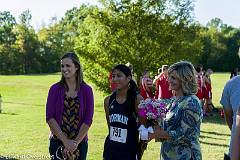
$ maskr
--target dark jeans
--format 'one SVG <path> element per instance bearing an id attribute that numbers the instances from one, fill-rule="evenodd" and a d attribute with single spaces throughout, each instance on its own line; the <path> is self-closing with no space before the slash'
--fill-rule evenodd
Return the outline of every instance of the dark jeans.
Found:
<path id="1" fill-rule="evenodd" d="M 230 156 L 228 154 L 224 153 L 224 160 L 231 160 Z"/>
<path id="2" fill-rule="evenodd" d="M 59 158 L 60 157 L 60 159 L 63 159 L 59 148 L 59 147 L 64 145 L 62 143 L 59 139 L 52 138 L 50 139 L 49 152 L 52 160 L 59 160 L 59 159 L 58 157 L 57 159 L 57 154 Z M 88 142 L 83 140 L 78 146 L 79 154 L 79 156 L 77 160 L 86 160 L 88 148 Z M 58 148 L 59 150 L 57 153 Z"/>

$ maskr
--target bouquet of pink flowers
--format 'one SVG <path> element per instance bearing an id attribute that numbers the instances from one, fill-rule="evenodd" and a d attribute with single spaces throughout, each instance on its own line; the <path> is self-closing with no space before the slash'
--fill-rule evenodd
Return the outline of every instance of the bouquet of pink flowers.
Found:
<path id="1" fill-rule="evenodd" d="M 166 106 L 167 106 L 167 102 L 165 100 L 157 99 L 145 99 L 147 100 L 142 100 L 138 106 L 139 109 L 138 114 L 139 116 L 144 118 L 148 120 L 153 120 L 158 122 L 162 121 L 165 117 L 168 110 Z"/>
<path id="2" fill-rule="evenodd" d="M 168 101 L 161 99 L 145 99 L 147 100 L 142 100 L 138 106 L 138 113 L 139 117 L 141 117 L 146 120 L 146 127 L 142 124 L 138 129 L 140 134 L 141 140 L 148 140 L 148 133 L 152 133 L 154 132 L 153 129 L 154 126 L 158 125 L 163 128 L 163 124 L 162 123 L 168 111 L 167 107 Z"/>

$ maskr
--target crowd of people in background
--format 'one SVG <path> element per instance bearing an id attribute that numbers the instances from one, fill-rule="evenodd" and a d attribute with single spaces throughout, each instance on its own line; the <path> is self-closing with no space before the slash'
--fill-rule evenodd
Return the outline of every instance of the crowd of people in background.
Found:
<path id="1" fill-rule="evenodd" d="M 167 74 L 169 66 L 167 65 L 162 65 L 157 71 L 157 75 L 152 79 L 151 80 L 150 73 L 148 70 L 143 71 L 141 78 L 140 76 L 140 80 L 138 83 L 140 95 L 145 99 L 149 98 L 162 99 L 169 99 L 176 95 L 173 91 L 169 89 L 168 74 Z M 201 105 L 203 109 L 203 113 L 204 117 L 212 116 L 214 112 L 218 112 L 218 109 L 213 105 L 212 100 L 212 92 L 211 75 L 213 72 L 213 70 L 209 68 L 206 70 L 204 70 L 202 65 L 200 64 L 195 66 L 196 76 L 197 81 L 198 85 L 198 90 L 196 94 L 196 95 L 199 99 L 201 101 Z M 113 92 L 115 89 L 115 84 L 111 82 L 111 71 L 109 75 L 110 87 Z M 129 66 L 133 74 L 133 66 L 129 63 L 125 65 Z M 235 71 L 231 76 L 232 77 L 236 75 Z"/>

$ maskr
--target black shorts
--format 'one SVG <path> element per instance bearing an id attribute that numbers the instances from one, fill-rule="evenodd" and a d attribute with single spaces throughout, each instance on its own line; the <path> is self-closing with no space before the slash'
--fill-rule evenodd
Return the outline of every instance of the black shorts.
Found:
<path id="1" fill-rule="evenodd" d="M 105 151 L 103 156 L 103 160 L 137 160 L 137 158 L 136 154 L 123 153 L 119 152 L 113 152 Z"/>

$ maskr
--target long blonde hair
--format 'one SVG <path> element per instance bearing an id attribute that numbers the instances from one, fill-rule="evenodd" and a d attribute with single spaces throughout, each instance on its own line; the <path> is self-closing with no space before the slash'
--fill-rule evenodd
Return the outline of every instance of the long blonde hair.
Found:
<path id="1" fill-rule="evenodd" d="M 196 72 L 193 65 L 190 62 L 186 61 L 182 61 L 175 63 L 169 67 L 168 72 L 168 74 L 170 74 L 174 71 L 176 71 L 176 75 L 179 80 L 181 81 L 183 93 L 185 95 L 192 95 L 197 93 L 198 87 L 197 81 L 196 78 Z"/>

